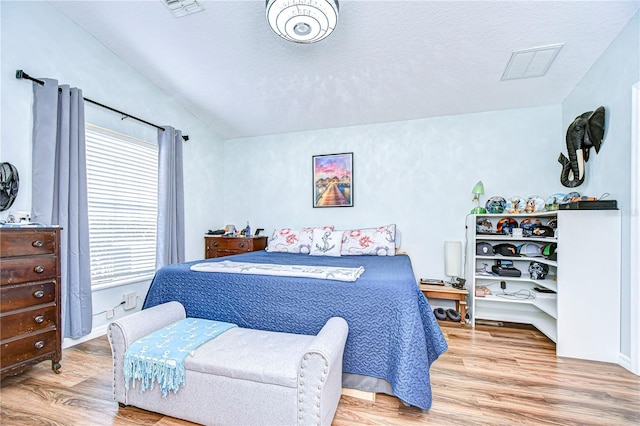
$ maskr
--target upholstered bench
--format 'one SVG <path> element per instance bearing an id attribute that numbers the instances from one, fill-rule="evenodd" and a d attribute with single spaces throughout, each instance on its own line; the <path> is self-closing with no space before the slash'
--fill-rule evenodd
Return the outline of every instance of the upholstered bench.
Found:
<path id="1" fill-rule="evenodd" d="M 229 330 L 201 346 L 185 360 L 185 385 L 176 392 L 163 397 L 158 385 L 141 393 L 139 381 L 126 389 L 123 369 L 125 352 L 133 342 L 159 329 L 185 318 L 185 310 L 179 302 L 169 302 L 128 316 L 110 324 L 108 328 L 108 335 L 112 350 L 114 399 L 122 406 L 129 405 L 201 424 L 232 425 L 329 425 L 333 419 L 341 394 L 342 360 L 348 329 L 346 321 L 338 317 L 330 318 L 316 336 L 311 336 L 249 329 L 237 327 Z"/>

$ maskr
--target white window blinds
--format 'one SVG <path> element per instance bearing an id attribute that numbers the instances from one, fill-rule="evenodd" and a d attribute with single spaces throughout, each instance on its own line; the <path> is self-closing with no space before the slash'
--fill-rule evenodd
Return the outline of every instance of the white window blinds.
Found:
<path id="1" fill-rule="evenodd" d="M 155 271 L 157 213 L 157 177 L 158 149 L 157 145 L 88 124 L 86 128 L 86 151 L 88 194 L 88 209 L 91 257 L 91 274 L 92 286 L 112 285 L 129 282 L 152 276 Z"/>

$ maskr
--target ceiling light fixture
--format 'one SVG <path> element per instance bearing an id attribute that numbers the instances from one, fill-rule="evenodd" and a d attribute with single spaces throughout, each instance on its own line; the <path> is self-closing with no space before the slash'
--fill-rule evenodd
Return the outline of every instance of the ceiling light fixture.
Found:
<path id="1" fill-rule="evenodd" d="M 338 0 L 266 0 L 266 17 L 273 31 L 281 37 L 289 41 L 300 43 L 314 43 L 327 37 L 335 28 L 337 23 L 339 7 Z"/>

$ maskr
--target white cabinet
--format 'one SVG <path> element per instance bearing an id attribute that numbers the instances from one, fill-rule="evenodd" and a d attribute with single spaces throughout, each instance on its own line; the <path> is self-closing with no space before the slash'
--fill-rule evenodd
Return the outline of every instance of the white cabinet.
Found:
<path id="1" fill-rule="evenodd" d="M 533 214 L 489 214 L 469 215 L 467 221 L 467 233 L 466 276 L 470 300 L 470 319 L 473 326 L 477 320 L 499 321 L 531 324 L 555 342 L 557 355 L 617 363 L 620 338 L 620 212 L 616 210 L 598 211 L 558 211 Z M 534 256 L 506 256 L 476 253 L 477 243 L 487 243 L 493 246 L 506 243 L 517 247 L 529 242 L 541 246 L 557 243 L 557 260 Z M 526 236 L 515 238 L 508 234 L 494 234 L 483 232 L 489 230 L 497 232 L 499 220 L 510 217 L 519 224 L 524 220 L 540 224 L 557 226 L 554 237 Z M 510 261 L 521 273 L 520 277 L 498 276 L 490 272 L 497 261 Z M 545 279 L 531 279 L 528 268 L 532 261 L 546 266 L 548 272 Z M 485 287 L 492 293 L 481 297 L 476 297 L 476 291 Z M 477 229 L 478 220 L 486 224 Z M 538 292 L 535 287 L 553 292 Z"/>
<path id="2" fill-rule="evenodd" d="M 560 288 L 558 292 L 558 308 L 559 318 L 557 326 L 558 334 L 557 355 L 609 362 L 618 362 L 620 351 L 620 268 L 621 246 L 621 213 L 617 211 L 564 211 L 559 214 L 558 222 L 561 227 L 558 245 L 562 244 L 562 250 L 558 252 L 558 280 Z"/>

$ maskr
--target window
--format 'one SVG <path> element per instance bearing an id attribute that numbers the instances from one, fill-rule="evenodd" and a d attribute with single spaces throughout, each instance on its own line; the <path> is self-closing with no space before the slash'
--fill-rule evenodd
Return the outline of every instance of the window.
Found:
<path id="1" fill-rule="evenodd" d="M 155 271 L 156 236 L 157 220 L 157 177 L 158 145 L 94 126 L 86 124 L 86 149 L 89 231 L 91 258 L 91 283 L 93 287 L 117 285 L 151 277 Z"/>

